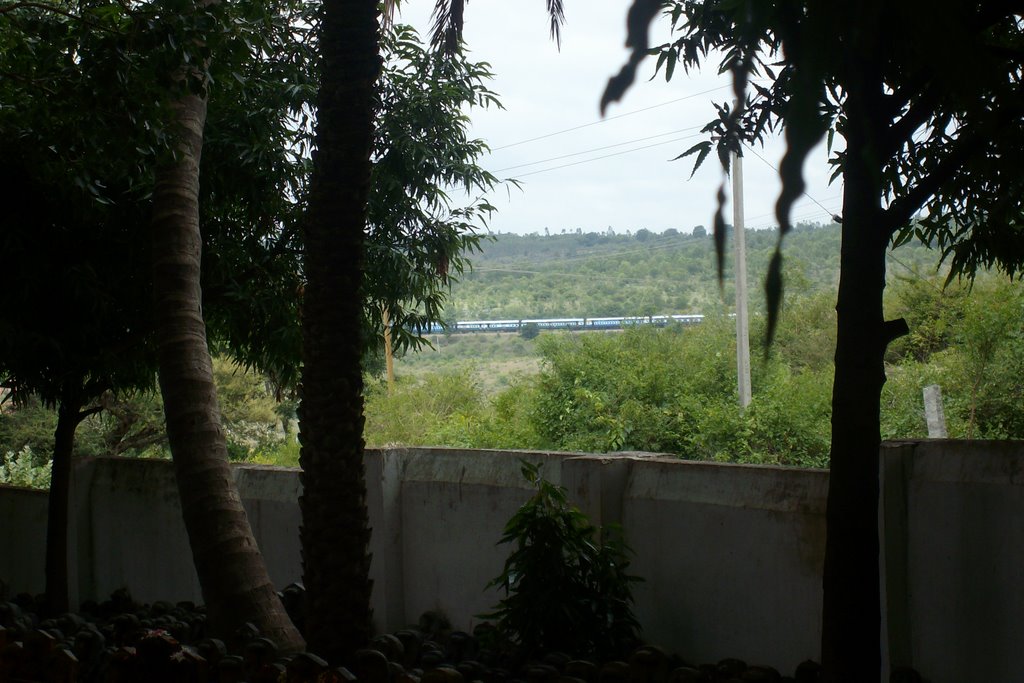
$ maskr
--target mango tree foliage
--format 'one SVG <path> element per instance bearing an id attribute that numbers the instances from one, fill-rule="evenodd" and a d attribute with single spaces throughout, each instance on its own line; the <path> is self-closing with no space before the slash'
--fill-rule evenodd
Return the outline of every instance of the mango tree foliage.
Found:
<path id="1" fill-rule="evenodd" d="M 16 279 L 25 296 L 18 306 L 4 306 L 4 340 L 12 353 L 4 355 L 3 379 L 21 392 L 35 392 L 58 407 L 47 550 L 47 590 L 52 610 L 66 609 L 66 539 L 67 483 L 75 430 L 83 416 L 103 406 L 96 400 L 108 391 L 124 391 L 151 385 L 155 364 L 149 257 L 167 255 L 149 248 L 152 200 L 160 187 L 157 170 L 173 167 L 181 158 L 174 104 L 205 90 L 220 71 L 201 72 L 216 50 L 220 67 L 260 59 L 262 46 L 253 48 L 251 36 L 266 26 L 288 27 L 288 20 L 236 5 L 192 14 L 179 7 L 172 11 L 147 3 L 79 6 L 62 3 L 17 3 L 3 9 L 4 62 L 3 101 L 19 101 L 20 107 L 4 107 L 0 119 L 14 182 L 3 184 L 10 204 L 22 210 L 8 214 L 3 238 L 25 257 L 14 265 L 25 270 Z M 239 619 L 259 621 L 269 633 L 282 634 L 282 646 L 294 649 L 301 640 L 287 622 L 267 578 L 266 604 L 259 604 L 254 590 L 231 611 L 222 608 L 229 591 L 208 591 L 212 628 L 228 634 Z M 238 183 L 213 196 L 215 209 L 234 203 L 249 166 L 243 152 L 252 137 L 235 138 L 233 173 Z M 199 489 L 190 484 L 183 489 L 183 508 L 213 531 L 241 528 L 236 523 L 209 523 L 216 518 L 209 508 L 189 506 L 184 494 Z M 212 586 L 211 573 L 236 571 L 241 563 L 219 561 L 198 567 L 204 586 Z M 245 568 L 218 586 L 255 585 L 261 579 Z M 180 205 L 158 215 L 185 215 Z M 260 226 L 273 231 L 277 224 L 269 220 Z M 288 6 L 274 6 L 269 13 L 288 11 Z"/>
<path id="2" fill-rule="evenodd" d="M 714 148 L 724 169 L 728 169 L 728 153 L 759 142 L 770 130 L 783 129 L 788 147 L 780 167 L 783 186 L 777 205 L 780 241 L 790 229 L 790 208 L 803 191 L 802 166 L 810 150 L 822 139 L 840 135 L 846 144 L 832 154 L 835 175 L 843 180 L 842 240 L 833 401 L 831 462 L 824 583 L 822 656 L 826 681 L 878 681 L 881 674 L 877 515 L 878 493 L 877 458 L 880 435 L 879 409 L 886 344 L 907 331 L 905 320 L 885 321 L 883 307 L 886 245 L 917 237 L 937 245 L 950 264 L 951 276 L 970 276 L 981 266 L 995 266 L 1015 277 L 1024 263 L 1021 191 L 1024 183 L 1016 160 L 1024 142 L 1022 75 L 1023 34 L 1020 3 L 1001 0 L 978 2 L 824 2 L 741 0 L 727 2 L 634 0 L 628 20 L 632 57 L 601 98 L 603 105 L 620 97 L 632 81 L 638 64 L 648 52 L 647 25 L 663 10 L 678 37 L 652 50 L 668 78 L 722 55 L 719 69 L 732 71 L 736 105 L 722 104 L 705 130 L 712 138 L 682 153 L 696 154 L 698 165 Z M 770 340 L 781 300 L 781 251 L 776 252 L 766 283 Z M 720 263 L 724 252 L 723 185 L 715 231 Z"/>
<path id="3" fill-rule="evenodd" d="M 383 32 L 381 48 L 385 64 L 378 85 L 379 108 L 372 160 L 373 164 L 367 219 L 367 257 L 374 267 L 367 270 L 364 286 L 365 314 L 378 342 L 383 329 L 382 310 L 389 312 L 394 347 L 399 350 L 421 346 L 427 325 L 442 321 L 443 307 L 453 282 L 468 266 L 468 256 L 479 249 L 480 232 L 494 208 L 485 197 L 500 181 L 478 163 L 488 149 L 484 141 L 467 136 L 472 109 L 500 106 L 497 95 L 485 86 L 492 75 L 487 64 L 471 62 L 462 49 L 445 58 L 426 50 L 411 27 L 398 25 Z M 468 200 L 451 196 L 466 193 Z"/>
<path id="4" fill-rule="evenodd" d="M 899 362 L 891 369 L 894 387 L 886 386 L 883 397 L 890 405 L 883 413 L 883 433 L 893 438 L 924 437 L 927 433 L 920 410 L 907 411 L 905 405 L 920 406 L 922 386 L 935 383 L 941 386 L 948 431 L 951 438 L 1003 439 L 1024 437 L 1024 408 L 1018 399 L 1024 392 L 1024 290 L 1020 283 L 1006 283 L 988 274 L 980 278 L 969 288 L 956 282 L 942 289 L 935 279 L 900 282 L 895 288 L 894 306 L 911 322 L 912 332 L 890 348 L 890 360 Z M 911 424 L 899 424 L 910 413 L 918 418 Z"/>

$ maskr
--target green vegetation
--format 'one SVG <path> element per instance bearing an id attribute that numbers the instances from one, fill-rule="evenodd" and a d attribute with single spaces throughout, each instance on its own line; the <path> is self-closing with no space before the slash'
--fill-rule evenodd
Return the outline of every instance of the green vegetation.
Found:
<path id="1" fill-rule="evenodd" d="M 484 617 L 496 620 L 498 635 L 522 648 L 524 658 L 538 652 L 557 651 L 606 658 L 625 656 L 636 643 L 639 625 L 632 613 L 632 584 L 640 579 L 627 574 L 629 550 L 618 531 L 594 528 L 581 511 L 568 503 L 565 489 L 550 483 L 540 475 L 540 466 L 522 461 L 523 476 L 537 490 L 506 524 L 500 543 L 513 546 L 501 574 L 487 585 L 504 591 L 505 595 L 493 613 Z"/>
<path id="2" fill-rule="evenodd" d="M 745 414 L 738 411 L 736 395 L 734 327 L 728 318 L 708 319 L 700 328 L 634 329 L 619 334 L 548 337 L 541 349 L 546 363 L 538 381 L 539 403 L 535 412 L 539 431 L 560 449 L 587 451 L 643 450 L 679 454 L 686 458 L 817 466 L 823 466 L 827 452 L 828 379 L 811 370 L 791 371 L 778 362 L 755 363 L 753 382 L 759 389 L 757 400 Z"/>
<path id="3" fill-rule="evenodd" d="M 294 435 L 285 435 L 286 417 L 278 418 L 284 403 L 278 403 L 261 375 L 225 358 L 215 358 L 213 370 L 222 407 L 222 422 L 226 434 L 229 456 L 235 461 L 254 461 L 282 464 L 288 461 L 288 452 L 297 450 Z M 75 456 L 122 455 L 126 456 L 170 458 L 163 423 L 163 408 L 158 394 L 143 392 L 118 398 L 109 392 L 100 399 L 103 410 L 85 419 L 79 427 L 75 445 Z M 37 468 L 50 461 L 57 418 L 55 411 L 32 399 L 21 405 L 0 412 L 0 466 L 10 465 L 18 453 L 22 469 L 28 456 Z M 295 465 L 296 458 L 287 463 Z"/>
<path id="4" fill-rule="evenodd" d="M 416 402 L 413 386 L 423 395 L 448 367 L 471 372 L 473 392 L 456 420 L 418 427 L 430 443 L 484 447 L 494 446 L 493 431 L 520 425 L 518 447 L 597 451 L 616 450 L 664 451 L 691 458 L 826 467 L 830 432 L 832 367 L 835 344 L 834 289 L 807 283 L 802 294 L 790 293 L 769 359 L 757 353 L 763 334 L 763 318 L 755 315 L 752 325 L 754 403 L 744 415 L 736 409 L 733 324 L 724 316 L 712 316 L 700 327 L 661 330 L 641 329 L 615 333 L 543 333 L 532 347 L 541 368 L 537 375 L 520 375 L 510 390 L 484 389 L 484 380 L 513 365 L 516 336 L 485 334 L 437 336 L 437 349 L 403 358 L 397 366 L 402 382 L 391 399 L 390 411 L 406 400 Z M 1024 436 L 1024 413 L 1017 398 L 1023 394 L 1024 294 L 1020 285 L 984 274 L 972 288 L 955 280 L 944 288 L 941 277 L 916 275 L 913 264 L 926 262 L 934 253 L 921 248 L 898 252 L 900 276 L 892 276 L 886 303 L 887 318 L 906 317 L 912 333 L 894 342 L 887 355 L 889 381 L 883 389 L 882 418 L 884 438 L 926 438 L 922 389 L 933 382 L 943 387 L 949 435 L 954 438 L 1003 438 Z M 792 242 L 787 253 L 790 261 L 808 261 Z M 370 429 L 369 444 L 388 442 L 375 439 Z M 376 411 L 371 399 L 367 412 Z"/>
<path id="5" fill-rule="evenodd" d="M 695 313 L 711 314 L 724 311 L 723 302 L 734 300 L 731 252 L 727 254 L 723 291 L 719 286 L 715 268 L 714 242 L 709 238 L 669 231 L 659 235 L 639 230 L 633 237 L 625 234 L 567 233 L 548 236 L 501 234 L 483 245 L 483 252 L 472 257 L 473 269 L 454 285 L 446 319 L 502 319 Z M 787 236 L 785 258 L 786 297 L 793 298 L 819 291 L 835 291 L 838 282 L 840 225 L 800 224 Z M 751 230 L 746 233 L 751 311 L 764 311 L 763 281 L 777 240 L 776 230 Z M 891 251 L 889 263 L 892 273 L 926 272 L 935 266 L 938 254 L 915 242 Z"/>
<path id="6" fill-rule="evenodd" d="M 534 375 L 539 371 L 540 359 L 537 353 L 536 338 L 527 341 L 517 334 L 507 333 L 435 335 L 429 338 L 432 347 L 415 353 L 409 353 L 395 360 L 396 371 L 401 378 L 421 380 L 432 374 L 466 370 L 472 373 L 474 380 L 485 394 L 492 395 L 498 391 L 509 386 L 525 375 Z"/>
<path id="7" fill-rule="evenodd" d="M 1024 407 L 1019 399 L 1024 393 L 1024 286 L 986 278 L 978 281 L 971 291 L 961 286 L 940 290 L 940 283 L 929 279 L 902 282 L 893 295 L 894 307 L 906 316 L 912 332 L 889 347 L 890 378 L 883 390 L 883 434 L 888 438 L 926 436 L 926 430 L 920 408 L 913 412 L 912 406 L 920 406 L 921 389 L 930 383 L 942 386 L 948 431 L 951 438 L 1024 438 Z"/>
<path id="8" fill-rule="evenodd" d="M 827 467 L 831 409 L 831 378 L 835 339 L 834 295 L 828 281 L 807 278 L 802 292 L 789 295 L 769 359 L 760 353 L 764 316 L 755 314 L 752 324 L 754 402 L 744 414 L 736 408 L 734 325 L 724 314 L 711 314 L 703 325 L 659 330 L 645 328 L 605 333 L 543 333 L 529 340 L 516 333 L 440 334 L 429 337 L 431 347 L 396 358 L 397 382 L 390 392 L 381 378 L 367 378 L 365 439 L 369 446 L 440 445 L 455 447 L 599 451 L 644 450 L 718 461 Z M 942 386 L 949 434 L 953 438 L 1019 438 L 1024 436 L 1024 379 L 1024 292 L 1021 285 L 985 276 L 971 289 L 954 281 L 944 289 L 942 278 L 899 266 L 887 292 L 887 318 L 906 317 L 912 332 L 890 345 L 882 404 L 882 428 L 885 439 L 927 437 L 921 390 L 932 382 Z M 297 435 L 284 433 L 294 415 L 294 402 L 278 402 L 262 376 L 219 358 L 214 365 L 230 456 L 235 460 L 287 466 L 298 465 Z M 117 454 L 167 458 L 159 397 L 143 394 L 120 399 L 105 398 L 105 410 L 83 421 L 76 444 L 76 455 Z M 35 401 L 0 415 L 0 453 L 19 453 L 27 446 L 35 467 L 49 459 L 56 415 Z M 835 226 L 797 231 L 787 253 L 792 263 L 812 262 L 817 246 L 835 238 Z M 516 255 L 543 265 L 549 238 L 502 237 L 488 244 L 486 263 L 508 250 L 507 243 L 539 246 L 536 258 L 529 249 Z M 648 268 L 666 282 L 683 275 L 662 269 L 665 250 L 655 250 Z M 902 264 L 926 263 L 934 253 L 920 248 L 897 253 Z M 816 262 L 820 273 L 828 268 L 823 252 Z M 510 299 L 499 291 L 493 301 Z"/>
<path id="9" fill-rule="evenodd" d="M 40 463 L 32 451 L 31 447 L 27 445 L 17 452 L 8 451 L 0 461 L 0 485 L 5 485 L 28 488 L 45 489 L 50 488 L 52 462 L 48 460 Z"/>

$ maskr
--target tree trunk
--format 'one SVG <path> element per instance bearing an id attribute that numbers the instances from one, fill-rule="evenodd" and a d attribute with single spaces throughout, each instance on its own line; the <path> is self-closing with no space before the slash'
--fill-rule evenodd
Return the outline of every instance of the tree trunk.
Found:
<path id="1" fill-rule="evenodd" d="M 75 432 L 80 420 L 81 399 L 76 391 L 63 391 L 58 408 L 58 418 L 54 436 L 54 446 L 51 467 L 51 481 L 48 496 L 48 507 L 45 566 L 45 589 L 48 608 L 53 615 L 69 611 L 68 537 L 71 456 L 73 452 Z"/>
<path id="2" fill-rule="evenodd" d="M 200 271 L 201 245 L 198 208 L 199 168 L 206 112 L 205 98 L 188 93 L 173 104 L 170 129 L 180 135 L 176 160 L 158 168 L 153 200 L 153 281 L 160 381 L 168 435 L 185 523 L 212 630 L 218 637 L 229 638 L 244 622 L 252 622 L 285 652 L 300 651 L 305 646 L 301 636 L 291 623 L 271 583 L 230 472 L 201 308 Z"/>
<path id="3" fill-rule="evenodd" d="M 838 327 L 832 409 L 831 467 L 827 507 L 827 536 L 823 582 L 824 595 L 822 657 L 826 681 L 833 683 L 869 683 L 880 680 L 880 615 L 878 516 L 878 459 L 880 443 L 880 396 L 884 381 L 884 354 L 887 341 L 882 305 L 888 232 L 884 229 L 877 147 L 876 119 L 872 115 L 882 96 L 881 80 L 864 67 L 857 84 L 847 92 L 847 153 L 845 169 L 840 280 L 837 309 Z"/>
<path id="4" fill-rule="evenodd" d="M 363 454 L 363 436 L 361 294 L 363 245 L 371 166 L 375 105 L 375 82 L 380 70 L 376 0 L 325 0 L 321 21 L 321 82 L 318 103 L 316 142 L 307 216 L 303 227 L 306 285 L 303 306 L 303 369 L 299 408 L 303 495 L 300 500 L 303 523 L 301 533 L 307 606 L 305 630 L 311 650 L 333 662 L 342 661 L 368 642 L 371 632 L 369 534 Z"/>

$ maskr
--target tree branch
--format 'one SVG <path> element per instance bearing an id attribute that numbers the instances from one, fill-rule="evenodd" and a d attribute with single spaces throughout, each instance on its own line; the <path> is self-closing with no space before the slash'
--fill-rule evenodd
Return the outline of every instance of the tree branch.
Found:
<path id="1" fill-rule="evenodd" d="M 77 422 L 80 423 L 92 415 L 100 412 L 104 409 L 102 405 L 98 405 L 91 408 L 84 410 L 80 411 L 77 416 Z"/>
<path id="2" fill-rule="evenodd" d="M 31 86 L 36 87 L 50 95 L 57 95 L 56 91 L 47 87 L 42 79 L 33 79 L 27 78 L 15 73 L 7 71 L 0 71 L 0 76 L 21 82 Z"/>
<path id="3" fill-rule="evenodd" d="M 935 168 L 908 192 L 894 201 L 883 213 L 884 218 L 882 227 L 888 239 L 917 213 L 927 200 L 939 190 L 977 149 L 977 145 L 983 141 L 983 137 L 979 132 L 971 135 L 959 137 L 950 153 L 937 164 Z"/>
<path id="4" fill-rule="evenodd" d="M 887 346 L 896 339 L 909 333 L 909 327 L 905 318 L 884 321 L 882 325 L 882 337 L 883 345 Z"/>
<path id="5" fill-rule="evenodd" d="M 996 114 L 995 126 L 989 132 L 977 126 L 966 135 L 960 135 L 950 147 L 950 151 L 935 167 L 931 172 L 920 181 L 908 192 L 894 201 L 884 212 L 883 229 L 890 238 L 902 226 L 906 224 L 931 196 L 938 192 L 940 188 L 954 176 L 956 172 L 973 154 L 977 153 L 986 140 L 998 135 L 1004 127 L 1018 121 L 1022 113 L 1022 107 L 1006 106 Z"/>
<path id="6" fill-rule="evenodd" d="M 891 126 L 886 134 L 883 144 L 883 156 L 890 157 L 897 153 L 900 147 L 918 128 L 926 123 L 933 114 L 938 101 L 938 90 L 933 81 L 925 87 L 918 98 L 910 104 L 910 109 Z M 908 102 L 912 95 L 908 93 Z"/>
<path id="7" fill-rule="evenodd" d="M 0 7 L 0 15 L 7 14 L 16 10 L 28 8 L 41 10 L 62 16 L 73 21 L 77 21 L 82 23 L 97 30 L 117 35 L 121 33 L 120 32 L 92 21 L 82 16 L 60 9 L 56 6 L 44 3 L 27 1 L 23 1 Z"/>

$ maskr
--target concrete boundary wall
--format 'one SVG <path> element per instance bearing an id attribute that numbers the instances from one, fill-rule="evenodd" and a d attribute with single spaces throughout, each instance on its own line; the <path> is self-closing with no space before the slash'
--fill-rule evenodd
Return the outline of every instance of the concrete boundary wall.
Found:
<path id="1" fill-rule="evenodd" d="M 937 683 L 1024 682 L 1024 449 L 1024 442 L 973 442 L 937 440 L 886 444 L 882 448 L 882 490 L 880 518 L 886 644 L 891 664 L 913 666 Z"/>
<path id="2" fill-rule="evenodd" d="M 532 492 L 520 473 L 520 459 L 541 463 L 544 476 L 562 485 L 595 524 L 620 524 L 636 554 L 630 570 L 646 580 L 635 588 L 636 611 L 647 639 L 691 659 L 707 662 L 734 655 L 791 671 L 798 661 L 818 655 L 827 481 L 826 471 L 689 462 L 642 453 L 607 455 L 438 449 L 368 450 L 367 470 L 375 617 L 381 630 L 401 629 L 427 610 L 443 611 L 458 628 L 471 629 L 499 598 L 483 588 L 500 571 L 508 550 L 496 545 L 506 521 Z M 1024 443 L 925 441 L 884 445 L 880 464 L 884 647 L 891 663 L 914 665 L 934 682 L 1024 681 L 1019 644 L 1024 619 Z M 102 599 L 118 588 L 127 586 L 138 600 L 201 600 L 169 462 L 100 457 L 75 461 L 70 535 L 72 600 Z M 232 469 L 273 580 L 281 587 L 300 579 L 298 472 L 290 469 L 240 465 Z M 0 487 L 0 577 L 16 592 L 42 590 L 46 507 L 45 493 Z"/>
<path id="3" fill-rule="evenodd" d="M 47 507 L 47 492 L 20 488 L 0 486 L 0 580 L 5 581 L 14 592 L 29 592 L 35 594 L 43 591 L 45 586 L 45 541 L 48 512 Z"/>

